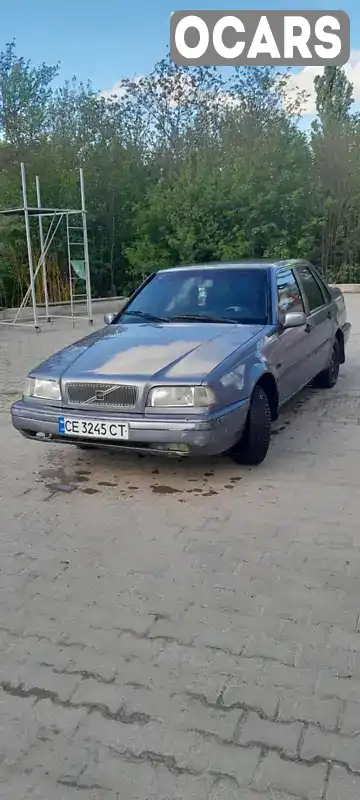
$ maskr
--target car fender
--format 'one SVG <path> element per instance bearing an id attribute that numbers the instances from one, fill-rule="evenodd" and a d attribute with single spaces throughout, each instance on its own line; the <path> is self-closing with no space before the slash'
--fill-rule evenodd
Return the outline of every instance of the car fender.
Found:
<path id="1" fill-rule="evenodd" d="M 265 360 L 258 358 L 254 358 L 254 352 L 242 362 L 232 365 L 231 369 L 222 375 L 219 381 L 223 405 L 231 405 L 244 400 L 250 398 L 253 392 L 255 385 L 261 382 L 272 382 L 274 402 L 278 395 L 277 381 L 270 367 Z"/>
<path id="2" fill-rule="evenodd" d="M 268 398 L 271 411 L 272 419 L 276 420 L 278 416 L 279 400 L 278 384 L 275 375 L 267 363 L 259 360 L 252 364 L 249 371 L 247 386 L 248 386 L 248 396 L 251 397 L 253 393 L 255 386 L 259 384 L 264 388 Z"/>
<path id="3" fill-rule="evenodd" d="M 273 373 L 267 364 L 259 361 L 260 362 L 252 363 L 249 367 L 247 378 L 247 383 L 249 387 L 249 394 L 251 395 L 255 385 L 257 384 L 260 378 L 266 374 L 268 374 L 274 377 Z"/>

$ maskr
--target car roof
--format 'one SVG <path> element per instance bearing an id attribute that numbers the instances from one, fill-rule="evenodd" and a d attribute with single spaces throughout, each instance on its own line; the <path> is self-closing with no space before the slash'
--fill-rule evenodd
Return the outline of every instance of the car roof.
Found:
<path id="1" fill-rule="evenodd" d="M 249 267 L 257 269 L 293 268 L 297 265 L 306 263 L 303 260 L 297 259 L 277 260 L 258 259 L 254 260 L 229 261 L 225 262 L 210 262 L 179 265 L 158 270 L 162 272 L 169 272 L 198 269 L 208 269 L 210 270 L 215 268 L 219 269 L 240 269 Z"/>

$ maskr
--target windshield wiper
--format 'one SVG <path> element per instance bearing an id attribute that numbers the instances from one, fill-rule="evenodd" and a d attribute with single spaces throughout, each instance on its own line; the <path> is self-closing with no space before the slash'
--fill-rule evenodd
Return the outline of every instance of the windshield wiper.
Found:
<path id="1" fill-rule="evenodd" d="M 140 310 L 136 311 L 135 310 L 129 311 L 124 311 L 124 316 L 136 316 L 140 317 L 149 321 L 158 322 L 168 322 L 170 318 L 157 316 L 145 311 Z"/>
<path id="2" fill-rule="evenodd" d="M 233 324 L 237 322 L 237 321 L 231 318 L 217 317 L 217 316 L 197 314 L 195 313 L 193 314 L 181 314 L 168 317 L 168 321 L 197 321 L 207 323 L 224 323 Z"/>

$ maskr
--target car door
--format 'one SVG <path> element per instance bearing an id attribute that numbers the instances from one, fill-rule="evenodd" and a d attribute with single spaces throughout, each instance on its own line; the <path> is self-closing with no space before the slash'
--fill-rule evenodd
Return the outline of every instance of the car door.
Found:
<path id="1" fill-rule="evenodd" d="M 272 341 L 269 352 L 269 357 L 278 385 L 280 405 L 302 388 L 307 382 L 307 375 L 308 369 L 306 363 L 308 355 L 308 334 L 305 326 L 285 329 L 279 328 Z M 294 271 L 286 266 L 276 270 L 276 280 L 279 322 L 288 312 L 297 312 L 306 313 L 303 298 Z"/>
<path id="2" fill-rule="evenodd" d="M 295 273 L 299 283 L 304 301 L 307 316 L 308 328 L 307 344 L 308 360 L 307 364 L 308 370 L 308 381 L 310 381 L 328 365 L 333 343 L 334 331 L 334 324 L 333 313 L 324 289 L 311 269 L 311 265 L 300 264 L 295 267 Z"/>

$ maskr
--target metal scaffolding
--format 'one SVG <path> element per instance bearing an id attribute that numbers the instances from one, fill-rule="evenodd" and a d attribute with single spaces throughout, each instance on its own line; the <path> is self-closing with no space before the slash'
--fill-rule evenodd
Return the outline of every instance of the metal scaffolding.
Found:
<path id="1" fill-rule="evenodd" d="M 41 207 L 40 179 L 36 175 L 36 185 L 37 207 L 30 207 L 28 203 L 25 165 L 21 162 L 21 176 L 23 203 L 22 207 L 9 209 L 0 211 L 0 215 L 7 216 L 23 216 L 25 221 L 29 276 L 29 285 L 13 320 L 0 320 L 0 325 L 34 326 L 37 331 L 41 330 L 39 322 L 42 318 L 49 322 L 54 318 L 72 319 L 73 324 L 78 317 L 88 319 L 89 324 L 93 324 L 90 272 L 83 169 L 79 169 L 80 181 L 81 209 L 62 209 Z M 49 300 L 46 259 L 50 247 L 61 224 L 65 218 L 66 224 L 67 250 L 70 300 L 70 314 L 61 314 L 51 313 Z M 75 315 L 74 310 L 74 288 L 75 276 L 72 261 L 72 249 L 77 247 L 77 254 L 80 247 L 83 251 L 84 275 L 86 294 L 87 313 Z M 39 228 L 40 255 L 35 267 L 33 256 L 31 237 L 30 217 L 37 217 Z M 41 269 L 42 275 L 42 281 L 44 297 L 45 314 L 39 315 L 36 298 L 36 279 Z M 26 308 L 31 297 L 33 321 L 29 322 L 22 322 L 18 321 L 22 310 Z M 71 241 L 72 231 L 82 232 L 82 241 Z M 43 218 L 49 218 L 50 222 L 46 235 L 44 236 Z M 79 218 L 79 225 L 68 224 L 77 218 Z"/>

